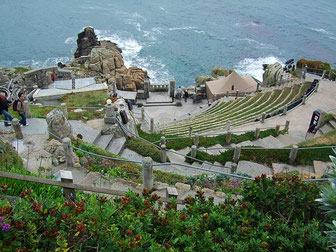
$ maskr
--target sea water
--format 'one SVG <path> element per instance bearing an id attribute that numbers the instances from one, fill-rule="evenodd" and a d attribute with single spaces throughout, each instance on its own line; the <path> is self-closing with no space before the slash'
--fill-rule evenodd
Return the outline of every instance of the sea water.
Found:
<path id="1" fill-rule="evenodd" d="M 175 78 L 176 85 L 187 86 L 194 85 L 195 76 L 210 74 L 212 67 L 234 68 L 241 74 L 249 74 L 261 80 L 263 71 L 261 65 L 265 63 L 284 62 L 292 57 L 296 60 L 302 58 L 326 61 L 336 67 L 336 9 L 334 0 L 277 1 L 263 0 L 246 0 L 242 1 L 228 0 L 172 0 L 168 1 L 158 0 L 137 1 L 133 0 L 94 0 L 49 1 L 41 0 L 1 0 L 0 11 L 0 67 L 30 66 L 35 67 L 54 65 L 60 61 L 64 63 L 71 61 L 76 47 L 77 34 L 87 26 L 92 26 L 100 40 L 107 39 L 117 43 L 122 49 L 126 66 L 138 66 L 147 69 L 153 83 L 163 83 Z"/>

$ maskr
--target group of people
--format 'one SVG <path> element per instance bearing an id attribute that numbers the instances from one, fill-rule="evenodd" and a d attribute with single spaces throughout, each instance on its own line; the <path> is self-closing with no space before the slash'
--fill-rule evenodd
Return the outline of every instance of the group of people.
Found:
<path id="1" fill-rule="evenodd" d="M 180 99 L 181 99 L 182 95 L 185 101 L 186 103 L 189 96 L 189 94 L 187 90 L 184 90 L 183 93 L 180 85 L 177 90 L 177 98 Z"/>
<path id="2" fill-rule="evenodd" d="M 8 108 L 10 107 L 11 103 L 12 102 L 8 101 L 5 93 L 0 93 L 0 115 L 4 115 L 4 123 L 5 127 L 11 126 L 12 125 L 11 122 L 13 119 L 12 115 L 8 112 Z M 28 126 L 26 119 L 25 109 L 24 100 L 24 94 L 21 92 L 18 94 L 19 98 L 16 103 L 16 110 L 21 117 L 21 120 L 18 122 L 23 126 Z"/>

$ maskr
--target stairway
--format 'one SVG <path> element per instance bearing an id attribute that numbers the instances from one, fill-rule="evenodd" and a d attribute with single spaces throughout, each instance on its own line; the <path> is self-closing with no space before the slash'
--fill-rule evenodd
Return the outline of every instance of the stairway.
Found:
<path id="1" fill-rule="evenodd" d="M 108 135 L 102 135 L 97 138 L 96 139 L 93 143 L 94 144 L 99 147 L 108 151 L 115 154 L 120 155 L 124 149 L 125 148 L 126 138 L 124 137 L 120 137 L 116 138 L 114 134 L 110 134 Z"/>
<path id="2" fill-rule="evenodd" d="M 334 119 L 331 120 L 320 128 L 316 133 L 314 137 L 318 137 L 331 131 L 336 129 L 336 120 Z"/>

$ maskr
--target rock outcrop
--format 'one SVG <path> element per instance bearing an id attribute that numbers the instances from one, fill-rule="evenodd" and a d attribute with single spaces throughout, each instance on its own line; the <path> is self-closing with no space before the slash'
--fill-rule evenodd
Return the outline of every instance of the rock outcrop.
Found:
<path id="1" fill-rule="evenodd" d="M 213 77 L 208 75 L 203 75 L 205 76 L 197 76 L 195 80 L 196 84 L 196 87 L 200 87 L 200 85 L 204 84 L 208 81 L 211 81 L 216 79 L 214 78 Z"/>
<path id="2" fill-rule="evenodd" d="M 51 138 L 62 139 L 68 137 L 70 138 L 73 137 L 73 133 L 72 128 L 70 124 L 63 114 L 59 109 L 53 109 L 52 111 L 48 113 L 46 117 L 46 121 L 48 125 L 48 128 L 49 134 Z"/>
<path id="3" fill-rule="evenodd" d="M 225 76 L 225 77 L 229 75 L 228 71 L 226 69 L 218 67 L 214 67 L 211 72 L 212 77 L 216 78 L 216 79 L 220 76 Z"/>
<path id="4" fill-rule="evenodd" d="M 79 33 L 78 36 L 77 43 L 78 47 L 74 55 L 75 58 L 78 58 L 82 56 L 88 56 L 93 48 L 100 45 L 96 35 L 95 36 L 94 29 L 91 27 L 86 27 L 83 32 Z"/>
<path id="5" fill-rule="evenodd" d="M 86 27 L 82 33 L 78 34 L 78 39 L 77 41 L 78 47 L 75 54 L 75 59 L 64 67 L 73 71 L 75 76 L 95 76 L 96 82 L 99 83 L 106 82 L 108 85 L 115 81 L 118 89 L 122 90 L 135 91 L 139 89 L 143 89 L 144 82 L 149 79 L 146 71 L 136 67 L 131 67 L 127 68 L 124 64 L 122 54 L 122 50 L 114 43 L 110 41 L 98 41 L 96 36 L 92 27 Z"/>
<path id="6" fill-rule="evenodd" d="M 263 79 L 262 86 L 268 87 L 270 86 L 274 86 L 278 83 L 279 83 L 281 76 L 284 73 L 283 68 L 281 64 L 277 62 L 277 63 L 267 65 L 263 66 L 265 67 L 265 71 L 263 75 Z"/>

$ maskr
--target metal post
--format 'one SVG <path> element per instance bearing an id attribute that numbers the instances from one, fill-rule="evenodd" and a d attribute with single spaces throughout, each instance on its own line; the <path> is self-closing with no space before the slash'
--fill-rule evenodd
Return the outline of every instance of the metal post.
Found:
<path id="1" fill-rule="evenodd" d="M 170 80 L 170 97 L 173 98 L 174 98 L 175 86 L 175 80 Z"/>
<path id="2" fill-rule="evenodd" d="M 161 138 L 161 145 L 166 145 L 166 139 L 163 135 Z"/>
<path id="3" fill-rule="evenodd" d="M 61 169 L 60 174 L 61 181 L 69 184 L 73 184 L 73 176 L 71 171 L 62 170 Z M 68 200 L 70 200 L 74 201 L 76 197 L 76 194 L 74 189 L 73 188 L 69 188 L 65 186 L 63 188 L 63 193 L 64 197 Z"/>
<path id="4" fill-rule="evenodd" d="M 306 103 L 307 95 L 304 95 L 302 99 L 302 105 L 304 105 Z"/>
<path id="5" fill-rule="evenodd" d="M 315 92 L 317 92 L 320 84 L 318 83 L 320 82 L 318 82 L 315 87 Z"/>
<path id="6" fill-rule="evenodd" d="M 324 79 L 326 74 L 326 70 L 323 70 L 322 79 Z"/>
<path id="7" fill-rule="evenodd" d="M 61 110 L 65 118 L 68 119 L 68 116 L 67 107 L 66 103 L 61 103 Z"/>
<path id="8" fill-rule="evenodd" d="M 288 120 L 286 120 L 285 127 L 285 131 L 288 132 L 289 128 L 290 121 Z"/>
<path id="9" fill-rule="evenodd" d="M 29 101 L 25 100 L 24 103 L 24 107 L 25 113 L 27 118 L 32 118 L 32 115 L 30 109 L 30 105 Z"/>
<path id="10" fill-rule="evenodd" d="M 68 169 L 72 167 L 73 167 L 74 164 L 73 151 L 70 138 L 64 138 L 62 141 L 64 152 L 66 162 L 66 166 Z"/>
<path id="11" fill-rule="evenodd" d="M 232 163 L 231 166 L 231 174 L 235 174 L 237 170 L 237 164 L 236 163 Z"/>
<path id="12" fill-rule="evenodd" d="M 278 136 L 280 132 L 280 126 L 278 123 L 275 128 L 276 137 L 277 136 Z"/>
<path id="13" fill-rule="evenodd" d="M 192 126 L 189 126 L 189 136 L 192 136 Z"/>
<path id="14" fill-rule="evenodd" d="M 145 113 L 144 108 L 141 108 L 141 119 L 144 120 L 145 118 Z"/>
<path id="15" fill-rule="evenodd" d="M 161 146 L 161 162 L 164 163 L 167 161 L 167 155 L 166 146 L 167 145 L 163 144 Z"/>
<path id="16" fill-rule="evenodd" d="M 238 163 L 238 161 L 240 157 L 241 151 L 241 147 L 240 145 L 236 145 L 234 151 L 234 155 L 233 159 L 234 163 Z"/>
<path id="17" fill-rule="evenodd" d="M 315 128 L 317 130 L 321 127 L 325 117 L 327 113 L 323 111 L 322 111 L 319 118 L 317 125 Z"/>
<path id="18" fill-rule="evenodd" d="M 263 111 L 261 119 L 261 123 L 264 123 L 266 117 L 266 113 L 264 112 Z"/>
<path id="19" fill-rule="evenodd" d="M 197 134 L 195 134 L 194 139 L 194 144 L 197 148 L 199 145 L 199 135 Z"/>
<path id="20" fill-rule="evenodd" d="M 145 157 L 142 162 L 143 178 L 143 184 L 144 188 L 148 188 L 148 189 L 152 190 L 153 186 L 153 162 L 152 158 L 148 157 Z"/>
<path id="21" fill-rule="evenodd" d="M 12 121 L 12 123 L 15 133 L 15 137 L 18 139 L 23 139 L 23 136 L 21 127 L 19 123 L 19 120 L 16 118 L 15 117 Z"/>
<path id="22" fill-rule="evenodd" d="M 298 146 L 297 145 L 293 145 L 293 146 L 290 153 L 289 157 L 291 165 L 293 163 L 294 163 L 295 160 L 297 155 L 298 150 Z"/>
<path id="23" fill-rule="evenodd" d="M 197 148 L 194 144 L 191 148 L 191 157 L 196 158 L 197 152 Z"/>
<path id="24" fill-rule="evenodd" d="M 231 143 L 232 134 L 229 130 L 226 135 L 226 143 L 229 144 Z"/>
<path id="25" fill-rule="evenodd" d="M 260 134 L 260 128 L 256 128 L 255 133 L 255 139 L 258 139 Z"/>
<path id="26" fill-rule="evenodd" d="M 154 118 L 150 118 L 150 132 L 153 133 L 154 131 Z"/>

